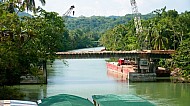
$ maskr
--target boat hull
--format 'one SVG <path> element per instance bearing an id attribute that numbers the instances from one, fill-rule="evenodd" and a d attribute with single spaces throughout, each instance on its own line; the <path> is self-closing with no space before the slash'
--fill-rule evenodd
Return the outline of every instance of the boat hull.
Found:
<path id="1" fill-rule="evenodd" d="M 118 75 L 126 76 L 127 80 L 128 78 L 128 76 L 130 72 L 135 72 L 133 65 L 118 65 L 117 62 L 107 62 L 106 65 L 109 73 L 116 73 Z"/>

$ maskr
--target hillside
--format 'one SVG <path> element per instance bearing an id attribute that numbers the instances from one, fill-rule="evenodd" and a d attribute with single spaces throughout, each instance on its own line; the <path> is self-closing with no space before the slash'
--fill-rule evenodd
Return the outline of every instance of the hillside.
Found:
<path id="1" fill-rule="evenodd" d="M 25 12 L 20 12 L 19 11 L 18 16 L 22 16 L 20 17 L 25 16 L 32 17 L 32 15 Z"/>
<path id="2" fill-rule="evenodd" d="M 96 16 L 86 17 L 82 16 L 78 17 L 71 17 L 66 20 L 66 27 L 70 30 L 82 29 L 85 32 L 90 32 L 88 31 L 102 33 L 106 31 L 107 30 L 114 28 L 114 26 L 121 24 L 127 24 L 133 17 L 133 15 L 132 14 L 128 14 L 125 16 L 111 16 L 107 17 L 103 16 Z M 145 15 L 142 15 L 141 18 L 146 20 L 154 16 L 153 14 L 149 14 Z"/>

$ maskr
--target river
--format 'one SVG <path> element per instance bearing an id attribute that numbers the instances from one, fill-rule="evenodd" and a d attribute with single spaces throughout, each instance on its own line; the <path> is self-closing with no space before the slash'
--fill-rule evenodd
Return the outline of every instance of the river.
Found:
<path id="1" fill-rule="evenodd" d="M 127 80 L 123 80 L 121 77 L 108 73 L 106 67 L 106 63 L 105 59 L 69 59 L 65 60 L 67 64 L 66 66 L 63 61 L 64 60 L 56 59 L 52 66 L 48 64 L 48 85 L 21 85 L 16 87 L 21 89 L 19 91 L 26 93 L 25 100 L 36 100 L 55 95 L 63 93 L 77 95 L 92 100 L 91 96 L 97 94 L 134 94 L 144 98 L 155 104 L 159 106 L 190 106 L 190 84 L 182 83 L 160 82 L 133 83 L 128 82 Z M 99 50 L 103 48 L 90 48 L 88 49 L 82 49 L 83 51 L 90 50 L 88 51 L 95 50 Z"/>

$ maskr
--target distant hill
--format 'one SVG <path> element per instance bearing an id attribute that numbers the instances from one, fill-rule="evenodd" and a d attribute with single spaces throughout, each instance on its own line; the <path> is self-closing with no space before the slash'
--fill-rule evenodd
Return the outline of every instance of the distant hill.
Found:
<path id="1" fill-rule="evenodd" d="M 32 15 L 28 13 L 24 12 L 18 12 L 18 16 L 22 16 L 20 17 L 25 16 L 32 17 Z M 15 12 L 19 11 L 15 9 Z"/>
<path id="2" fill-rule="evenodd" d="M 103 16 L 98 16 L 84 17 L 86 16 L 75 17 L 69 18 L 69 16 L 66 20 L 66 27 L 70 30 L 81 29 L 85 32 L 92 31 L 90 32 L 95 32 L 102 33 L 109 29 L 110 29 L 117 25 L 122 24 L 127 24 L 132 18 L 133 20 L 133 16 L 132 14 L 128 14 L 124 16 L 111 16 L 107 17 Z M 141 18 L 146 20 L 147 19 L 151 18 L 155 15 L 151 14 L 146 14 L 148 15 L 141 15 Z"/>
<path id="3" fill-rule="evenodd" d="M 21 16 L 25 16 L 32 17 L 32 15 L 25 12 L 19 12 L 18 15 Z"/>

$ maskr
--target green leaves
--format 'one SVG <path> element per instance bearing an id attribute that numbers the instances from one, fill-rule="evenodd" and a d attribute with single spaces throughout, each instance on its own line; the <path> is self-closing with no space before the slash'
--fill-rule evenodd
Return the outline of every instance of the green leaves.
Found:
<path id="1" fill-rule="evenodd" d="M 172 68 L 176 68 L 177 67 L 181 69 L 181 75 L 186 78 L 190 78 L 190 41 L 190 12 L 187 11 L 181 14 L 180 14 L 175 10 L 170 10 L 166 11 L 166 7 L 161 9 L 157 9 L 157 10 L 153 12 L 157 14 L 151 19 L 150 19 L 142 21 L 143 29 L 143 33 L 139 36 L 133 36 L 135 35 L 134 28 L 134 24 L 129 22 L 126 26 L 122 25 L 115 26 L 114 28 L 107 31 L 102 35 L 100 40 L 102 44 L 106 47 L 107 50 L 134 50 L 138 48 L 137 46 L 139 42 L 135 42 L 139 39 L 143 40 L 140 42 L 144 42 L 146 39 L 147 41 L 148 49 L 159 50 L 177 50 L 175 54 L 172 59 L 174 60 L 172 62 L 171 60 L 167 61 L 164 60 L 159 64 L 166 67 L 172 66 Z"/>
<path id="2" fill-rule="evenodd" d="M 190 41 L 189 43 L 190 38 L 189 38 L 185 40 L 184 40 L 179 47 L 176 52 L 173 56 L 173 60 L 174 66 L 179 68 L 182 70 L 180 71 L 182 76 L 187 79 L 190 78 L 189 74 L 190 76 Z"/>
<path id="3" fill-rule="evenodd" d="M 60 50 L 61 51 L 64 49 L 66 41 L 66 31 L 63 19 L 56 13 L 52 12 L 41 11 L 41 14 L 35 17 L 18 17 L 16 13 L 10 13 L 2 8 L 0 6 L 0 10 L 2 10 L 3 15 L 0 15 L 0 50 L 0 85 L 10 85 L 19 84 L 21 79 L 20 80 L 20 76 L 28 74 L 36 76 L 41 72 L 40 69 L 41 64 L 42 66 L 42 62 L 49 60 L 48 59 L 52 60 L 56 58 L 55 53 L 55 52 Z"/>
<path id="4" fill-rule="evenodd" d="M 109 30 L 101 36 L 101 40 L 100 40 L 102 44 L 106 47 L 107 50 L 134 50 L 136 47 L 136 35 L 135 37 L 132 29 L 134 28 L 130 26 L 132 25 L 130 24 L 126 25 L 128 26 L 123 25 L 119 25 L 110 30 Z"/>

